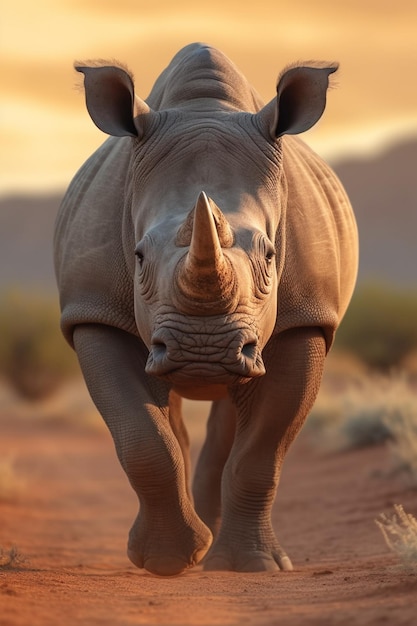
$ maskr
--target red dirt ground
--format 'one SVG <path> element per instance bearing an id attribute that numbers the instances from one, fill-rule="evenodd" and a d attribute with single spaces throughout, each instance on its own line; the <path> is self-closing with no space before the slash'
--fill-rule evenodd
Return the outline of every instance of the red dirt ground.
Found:
<path id="1" fill-rule="evenodd" d="M 0 570 L 0 626 L 82 626 L 175 625 L 275 625 L 286 626 L 369 625 L 384 624 L 396 626 L 417 624 L 417 577 L 399 568 L 396 557 L 389 552 L 373 520 L 382 512 L 392 512 L 393 503 L 403 504 L 407 511 L 416 514 L 417 494 L 405 488 L 399 477 L 390 475 L 387 451 L 383 447 L 340 453 L 324 453 L 312 445 L 304 433 L 295 444 L 288 456 L 274 512 L 274 525 L 295 566 L 295 572 L 267 574 L 205 573 L 200 566 L 178 577 L 166 579 L 156 578 L 133 567 L 125 555 L 127 534 L 136 512 L 136 502 L 130 487 L 118 464 L 110 437 L 102 427 L 80 427 L 80 422 L 45 420 L 2 407 L 0 417 L 0 456 L 13 454 L 19 475 L 26 480 L 20 495 L 9 502 L 0 502 L 0 546 L 8 549 L 13 543 L 27 560 L 11 569 Z M 188 421 L 195 444 L 194 457 L 202 434 L 202 423 L 195 417 Z"/>

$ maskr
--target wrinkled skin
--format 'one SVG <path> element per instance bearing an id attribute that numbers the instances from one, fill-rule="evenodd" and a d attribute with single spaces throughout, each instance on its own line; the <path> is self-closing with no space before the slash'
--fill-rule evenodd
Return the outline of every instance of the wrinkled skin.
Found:
<path id="1" fill-rule="evenodd" d="M 291 67 L 280 76 L 276 96 L 266 107 L 233 64 L 217 50 L 195 43 L 180 51 L 159 78 L 146 102 L 136 96 L 130 74 L 115 66 L 77 67 L 84 75 L 87 106 L 94 123 L 111 136 L 77 173 L 65 196 L 56 222 L 55 261 L 61 301 L 63 333 L 76 351 L 92 398 L 112 433 L 120 461 L 141 505 L 129 537 L 128 554 L 133 564 L 159 575 L 174 575 L 202 560 L 206 570 L 267 571 L 292 569 L 291 562 L 276 539 L 270 515 L 285 454 L 314 403 L 320 383 L 324 361 L 353 290 L 357 268 L 357 231 L 351 209 L 342 187 L 330 168 L 295 136 L 312 126 L 324 112 L 329 78 L 336 66 Z M 213 400 L 205 439 L 190 492 L 189 442 L 181 414 L 181 398 Z"/>

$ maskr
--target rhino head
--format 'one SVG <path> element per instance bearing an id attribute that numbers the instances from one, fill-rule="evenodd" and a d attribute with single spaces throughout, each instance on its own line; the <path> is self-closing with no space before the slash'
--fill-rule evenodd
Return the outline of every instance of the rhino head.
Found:
<path id="1" fill-rule="evenodd" d="M 324 112 L 329 76 L 337 67 L 290 67 L 279 78 L 276 97 L 264 107 L 236 68 L 224 57 L 208 48 L 200 48 L 192 63 L 176 58 L 160 77 L 146 103 L 136 95 L 131 75 L 121 67 L 109 66 L 90 67 L 76 66 L 84 75 L 87 108 L 95 124 L 104 132 L 131 142 L 131 159 L 125 191 L 126 218 L 124 242 L 125 255 L 132 272 L 136 324 L 141 337 L 149 349 L 146 372 L 168 380 L 184 397 L 211 399 L 225 395 L 228 386 L 245 383 L 265 373 L 262 352 L 275 327 L 279 295 L 279 281 L 284 265 L 285 237 L 286 182 L 283 174 L 281 137 L 285 134 L 297 134 L 311 128 Z"/>
<path id="2" fill-rule="evenodd" d="M 175 250 L 168 246 L 167 253 L 175 259 L 170 268 L 167 256 L 161 264 L 168 268 L 165 290 L 159 293 L 150 343 L 147 372 L 165 377 L 177 385 L 199 387 L 198 382 L 213 386 L 241 383 L 266 373 L 261 354 L 263 345 L 271 333 L 276 320 L 276 298 L 268 298 L 276 281 L 274 244 L 259 231 L 246 251 L 236 243 L 234 230 L 218 206 L 203 190 L 198 196 L 196 203 L 176 232 L 173 242 Z M 144 243 L 142 239 L 136 250 L 139 261 L 139 279 L 143 295 L 155 293 L 155 286 L 148 272 L 155 271 L 155 264 L 145 267 Z M 143 322 L 141 312 L 154 309 L 150 301 L 147 307 L 140 304 L 137 316 L 138 327 L 150 327 Z M 158 255 L 158 245 L 154 250 Z"/>

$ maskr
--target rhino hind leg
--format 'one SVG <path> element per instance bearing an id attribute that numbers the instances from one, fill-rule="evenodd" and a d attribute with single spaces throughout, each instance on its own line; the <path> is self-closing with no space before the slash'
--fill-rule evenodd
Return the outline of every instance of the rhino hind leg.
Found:
<path id="1" fill-rule="evenodd" d="M 326 350 L 323 334 L 320 328 L 301 328 L 288 331 L 271 339 L 264 351 L 267 374 L 252 383 L 233 390 L 232 395 L 238 414 L 234 443 L 224 469 L 222 480 L 222 520 L 220 530 L 204 561 L 204 568 L 209 570 L 259 571 L 292 570 L 291 561 L 279 544 L 272 526 L 271 514 L 282 465 L 286 452 L 299 431 L 315 400 L 321 380 Z"/>
<path id="2" fill-rule="evenodd" d="M 89 324 L 76 327 L 74 334 L 74 343 L 83 373 L 92 398 L 111 432 L 120 462 L 140 502 L 139 513 L 130 532 L 128 546 L 128 556 L 136 566 L 162 576 L 176 575 L 200 561 L 209 549 L 212 539 L 211 533 L 195 512 L 187 492 L 183 453 L 169 422 L 169 388 L 164 382 L 146 376 L 144 370 L 147 354 L 145 346 L 136 338 L 123 331 L 109 326 Z"/>
<path id="3" fill-rule="evenodd" d="M 210 529 L 215 537 L 218 532 L 221 521 L 221 483 L 223 470 L 233 444 L 236 425 L 236 411 L 230 397 L 213 402 L 208 420 L 206 438 L 200 453 L 194 476 L 193 491 L 196 511 L 199 516 Z"/>

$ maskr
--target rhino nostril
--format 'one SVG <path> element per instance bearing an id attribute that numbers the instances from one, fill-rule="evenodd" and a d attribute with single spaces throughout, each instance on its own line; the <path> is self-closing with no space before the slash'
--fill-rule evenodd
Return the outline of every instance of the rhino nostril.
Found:
<path id="1" fill-rule="evenodd" d="M 161 359 L 165 357 L 167 350 L 167 345 L 161 340 L 156 340 L 152 342 L 152 351 L 154 359 Z"/>
<path id="2" fill-rule="evenodd" d="M 257 342 L 253 341 L 247 343 L 242 346 L 241 350 L 241 354 L 246 358 L 251 360 L 255 360 L 257 353 Z"/>

